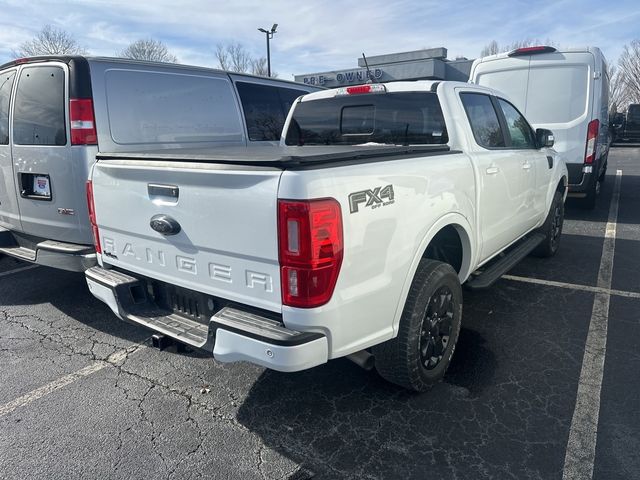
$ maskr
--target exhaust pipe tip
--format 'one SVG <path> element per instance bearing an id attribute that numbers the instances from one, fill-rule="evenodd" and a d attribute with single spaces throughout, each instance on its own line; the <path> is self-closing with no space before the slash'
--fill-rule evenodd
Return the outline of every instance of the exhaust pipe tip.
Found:
<path id="1" fill-rule="evenodd" d="M 355 352 L 346 356 L 346 358 L 365 370 L 369 371 L 373 369 L 375 365 L 375 357 L 369 352 L 365 350 L 360 350 L 362 351 Z"/>

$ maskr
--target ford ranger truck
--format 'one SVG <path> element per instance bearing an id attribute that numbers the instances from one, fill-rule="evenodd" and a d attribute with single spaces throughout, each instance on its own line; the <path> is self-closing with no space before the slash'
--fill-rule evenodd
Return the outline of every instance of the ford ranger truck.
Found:
<path id="1" fill-rule="evenodd" d="M 567 185 L 567 167 L 551 148 L 554 138 L 549 130 L 534 131 L 510 101 L 494 90 L 464 83 L 419 81 L 354 86 L 308 94 L 295 101 L 285 123 L 281 147 L 274 149 L 230 149 L 99 154 L 87 187 L 90 215 L 99 265 L 84 272 L 91 292 L 108 305 L 118 317 L 212 354 L 220 362 L 246 361 L 285 372 L 307 369 L 344 356 L 367 368 L 374 366 L 385 379 L 412 390 L 424 391 L 442 378 L 454 352 L 462 318 L 462 283 L 471 288 L 486 288 L 528 253 L 551 257 L 559 249 Z"/>

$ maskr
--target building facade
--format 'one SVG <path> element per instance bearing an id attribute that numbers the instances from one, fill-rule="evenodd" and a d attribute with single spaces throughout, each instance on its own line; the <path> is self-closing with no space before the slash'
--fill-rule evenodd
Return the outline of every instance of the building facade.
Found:
<path id="1" fill-rule="evenodd" d="M 354 84 L 366 83 L 370 79 L 380 82 L 406 80 L 444 80 L 467 81 L 473 60 L 465 59 L 447 60 L 447 48 L 435 48 L 367 57 L 365 62 L 364 58 L 359 58 L 357 67 L 353 69 L 341 70 L 299 75 L 295 75 L 295 81 L 307 84 L 331 88 Z"/>

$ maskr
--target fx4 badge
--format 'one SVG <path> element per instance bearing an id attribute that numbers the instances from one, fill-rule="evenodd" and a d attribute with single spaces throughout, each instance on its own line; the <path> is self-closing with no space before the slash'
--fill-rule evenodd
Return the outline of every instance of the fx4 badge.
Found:
<path id="1" fill-rule="evenodd" d="M 390 205 L 394 203 L 394 193 L 393 186 L 392 184 L 382 187 L 376 187 L 373 189 L 369 189 L 351 193 L 349 197 L 350 214 L 358 212 L 363 203 L 365 207 L 370 207 L 374 209 L 384 206 Z"/>

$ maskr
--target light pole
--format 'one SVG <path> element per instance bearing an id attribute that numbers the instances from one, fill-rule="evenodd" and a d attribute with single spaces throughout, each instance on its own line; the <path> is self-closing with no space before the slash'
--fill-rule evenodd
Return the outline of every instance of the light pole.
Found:
<path id="1" fill-rule="evenodd" d="M 272 39 L 274 34 L 276 33 L 276 30 L 278 25 L 277 23 L 272 25 L 272 27 L 270 31 L 267 30 L 262 28 L 258 28 L 258 30 L 266 35 L 267 47 L 267 59 L 268 77 L 271 77 L 270 53 L 270 39 Z"/>

